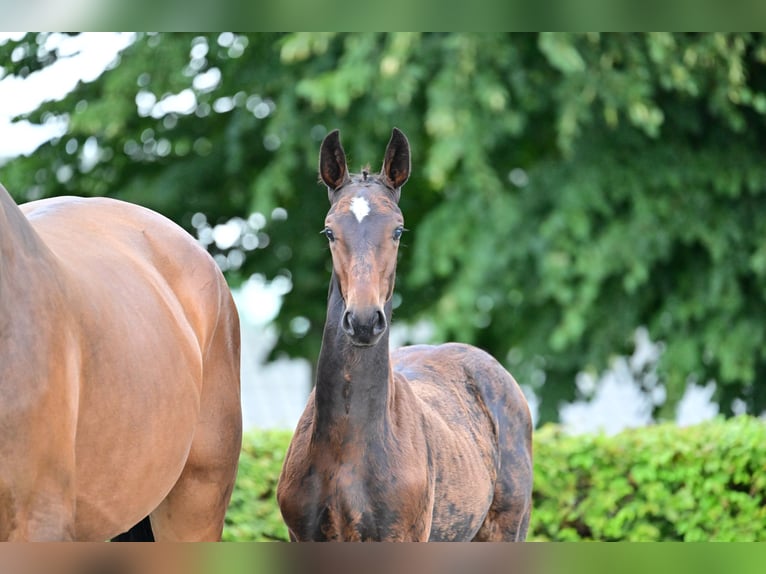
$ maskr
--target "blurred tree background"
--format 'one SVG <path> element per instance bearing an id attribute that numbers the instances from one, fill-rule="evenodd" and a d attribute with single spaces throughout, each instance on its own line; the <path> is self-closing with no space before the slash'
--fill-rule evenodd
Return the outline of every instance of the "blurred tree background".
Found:
<path id="1" fill-rule="evenodd" d="M 395 321 L 413 323 L 424 318 L 433 326 L 432 339 L 471 342 L 490 351 L 541 398 L 540 420 L 556 419 L 558 402 L 575 398 L 577 372 L 601 372 L 613 356 L 633 352 L 636 329 L 643 326 L 663 350 L 657 369 L 666 398 L 657 415 L 670 417 L 688 382 L 716 381 L 721 411 L 729 414 L 735 399 L 752 414 L 766 410 L 766 160 L 766 38 L 760 34 L 478 34 L 354 33 L 162 34 L 141 34 L 96 81 L 81 83 L 62 101 L 47 102 L 23 118 L 39 124 L 66 118 L 67 133 L 0 167 L 0 180 L 19 202 L 62 194 L 111 196 L 143 204 L 174 219 L 208 245 L 234 286 L 256 273 L 290 286 L 275 322 L 280 336 L 274 352 L 316 359 L 325 312 L 330 259 L 319 232 L 329 203 L 316 175 L 318 144 L 329 130 L 339 127 L 353 172 L 369 161 L 376 170 L 393 125 L 407 133 L 413 150 L 413 176 L 403 190 L 401 203 L 407 226 L 398 272 Z M 35 33 L 0 46 L 4 75 L 27 76 L 59 59 L 56 36 Z"/>

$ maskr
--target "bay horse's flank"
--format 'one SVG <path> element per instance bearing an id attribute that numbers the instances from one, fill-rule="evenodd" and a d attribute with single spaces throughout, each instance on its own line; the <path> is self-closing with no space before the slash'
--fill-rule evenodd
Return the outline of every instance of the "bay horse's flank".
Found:
<path id="1" fill-rule="evenodd" d="M 107 540 L 141 522 L 144 534 L 160 540 L 219 540 L 225 513 L 234 483 L 241 442 L 238 317 L 228 288 L 214 261 L 186 232 L 160 215 L 138 206 L 106 198 L 55 198 L 17 205 L 0 185 L 0 472 L 0 540 Z"/>
<path id="2" fill-rule="evenodd" d="M 292 540 L 380 540 L 384 541 L 525 540 L 531 507 L 532 472 L 531 419 L 525 398 L 511 375 L 493 358 L 477 348 L 460 344 L 406 347 L 389 354 L 389 331 L 398 247 L 404 221 L 397 200 L 410 172 L 410 145 L 402 132 L 395 128 L 385 153 L 381 174 L 350 175 L 337 129 L 326 136 L 320 151 L 320 178 L 327 186 L 331 205 L 324 226 L 333 261 L 326 320 L 314 387 L 287 453 L 277 489 L 278 502 Z"/>

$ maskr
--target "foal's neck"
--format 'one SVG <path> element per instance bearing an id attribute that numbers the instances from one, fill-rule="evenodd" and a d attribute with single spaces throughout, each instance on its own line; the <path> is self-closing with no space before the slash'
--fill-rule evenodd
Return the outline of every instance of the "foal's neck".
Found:
<path id="1" fill-rule="evenodd" d="M 314 436 L 318 440 L 343 441 L 349 437 L 378 436 L 385 430 L 393 389 L 393 382 L 390 365 L 388 328 L 375 346 L 361 347 L 352 345 L 339 325 L 345 308 L 336 279 L 333 274 L 328 301 L 328 310 L 317 368 L 315 395 L 316 418 Z M 385 308 L 386 318 L 390 326 L 391 308 L 390 301 Z"/>

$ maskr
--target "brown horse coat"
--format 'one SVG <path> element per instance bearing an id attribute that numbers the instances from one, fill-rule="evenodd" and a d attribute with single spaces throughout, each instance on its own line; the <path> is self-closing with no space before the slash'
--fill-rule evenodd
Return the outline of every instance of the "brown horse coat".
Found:
<path id="1" fill-rule="evenodd" d="M 17 206 L 0 185 L 0 468 L 0 540 L 104 540 L 121 533 L 149 514 L 157 540 L 214 540 L 220 538 L 224 516 L 233 487 L 241 441 L 238 316 L 224 279 L 211 257 L 184 231 L 160 215 L 140 207 L 110 199 L 54 198 Z"/>
<path id="2" fill-rule="evenodd" d="M 388 338 L 398 243 L 404 223 L 397 204 L 402 186 L 409 176 L 409 145 L 403 134 L 394 128 L 380 175 L 349 175 L 337 130 L 326 137 L 320 152 L 320 177 L 328 185 L 331 207 L 324 224 L 333 259 L 327 317 L 317 369 L 317 379 L 286 456 L 278 486 L 277 499 L 292 540 L 387 540 L 391 541 L 524 540 L 531 508 L 532 468 L 532 424 L 527 403 L 515 380 L 493 357 L 475 347 L 459 344 L 406 347 L 389 353 Z"/>

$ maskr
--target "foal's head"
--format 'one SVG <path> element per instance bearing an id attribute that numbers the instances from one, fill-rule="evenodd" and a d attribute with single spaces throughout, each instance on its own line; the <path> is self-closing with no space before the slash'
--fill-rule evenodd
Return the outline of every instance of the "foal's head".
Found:
<path id="1" fill-rule="evenodd" d="M 358 346 L 371 346 L 378 342 L 388 327 L 384 307 L 393 295 L 399 240 L 403 231 L 403 218 L 398 205 L 401 187 L 408 180 L 410 169 L 409 142 L 402 132 L 394 128 L 384 156 L 383 165 L 379 174 L 374 175 L 364 171 L 360 174 L 349 174 L 345 154 L 341 144 L 338 130 L 329 133 L 321 144 L 319 169 L 321 180 L 327 185 L 331 206 L 326 218 L 323 232 L 327 237 L 331 249 L 334 270 L 345 306 L 341 320 L 341 327 L 352 343 Z"/>

